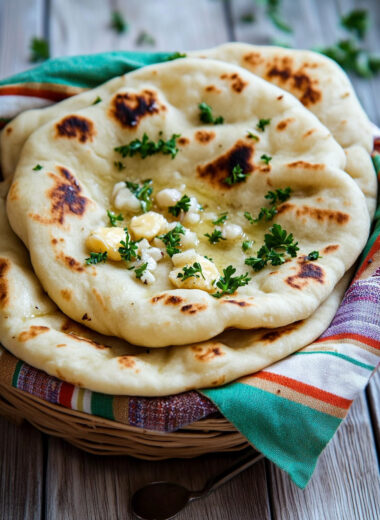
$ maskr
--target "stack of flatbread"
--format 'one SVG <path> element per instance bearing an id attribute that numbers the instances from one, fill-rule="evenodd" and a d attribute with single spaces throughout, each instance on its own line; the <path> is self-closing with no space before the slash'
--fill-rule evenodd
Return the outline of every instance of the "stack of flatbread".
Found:
<path id="1" fill-rule="evenodd" d="M 349 280 L 349 271 L 366 243 L 376 198 L 376 180 L 370 157 L 372 146 L 371 125 L 361 107 L 344 72 L 332 60 L 311 52 L 237 44 L 229 44 L 137 70 L 47 108 L 24 112 L 5 127 L 1 136 L 2 182 L 0 252 L 0 338 L 5 347 L 20 359 L 65 381 L 102 393 L 157 396 L 224 384 L 265 367 L 312 342 L 329 326 Z"/>

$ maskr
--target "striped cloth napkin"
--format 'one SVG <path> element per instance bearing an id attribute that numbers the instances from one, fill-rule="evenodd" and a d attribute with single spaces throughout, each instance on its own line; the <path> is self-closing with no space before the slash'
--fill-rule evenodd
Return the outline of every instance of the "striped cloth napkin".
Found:
<path id="1" fill-rule="evenodd" d="M 140 428 L 164 432 L 173 431 L 220 411 L 251 443 L 269 459 L 287 472 L 299 487 L 305 487 L 313 472 L 319 456 L 347 414 L 354 399 L 364 388 L 379 361 L 380 347 L 380 206 L 376 214 L 376 225 L 361 258 L 358 271 L 331 325 L 318 340 L 285 359 L 259 372 L 222 387 L 197 392 L 193 391 L 162 398 L 152 398 L 113 396 L 92 392 L 61 381 L 20 361 L 0 347 L 0 382 L 27 392 L 52 403 L 103 417 Z M 53 59 L 36 68 L 14 76 L 0 82 L 0 128 L 18 113 L 26 109 L 46 106 L 144 65 L 166 61 L 168 53 L 111 52 L 101 54 Z M 376 170 L 380 175 L 380 141 L 375 141 L 373 158 Z"/>

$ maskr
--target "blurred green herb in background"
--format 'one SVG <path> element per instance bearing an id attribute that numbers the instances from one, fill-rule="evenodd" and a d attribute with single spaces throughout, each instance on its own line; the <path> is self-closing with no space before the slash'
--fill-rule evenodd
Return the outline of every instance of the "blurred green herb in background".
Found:
<path id="1" fill-rule="evenodd" d="M 136 45 L 140 46 L 145 45 L 147 45 L 154 46 L 156 42 L 153 36 L 151 35 L 147 32 L 143 30 L 138 35 L 136 39 Z"/>
<path id="2" fill-rule="evenodd" d="M 372 53 L 360 47 L 356 41 L 351 39 L 352 40 L 341 40 L 329 47 L 321 48 L 316 48 L 317 51 L 329 57 L 335 61 L 347 71 L 352 71 L 362 77 L 369 78 L 380 72 L 380 55 Z"/>
<path id="3" fill-rule="evenodd" d="M 120 34 L 125 33 L 128 29 L 128 25 L 125 20 L 123 16 L 120 12 L 121 11 L 113 11 L 111 15 L 111 28 L 116 32 Z"/>
<path id="4" fill-rule="evenodd" d="M 34 63 L 47 60 L 50 56 L 49 45 L 48 41 L 42 38 L 33 37 L 30 44 L 31 55 L 30 56 L 30 61 Z"/>
<path id="5" fill-rule="evenodd" d="M 341 18 L 341 25 L 348 30 L 353 32 L 361 39 L 363 39 L 369 27 L 369 22 L 370 22 L 367 10 L 365 9 L 355 9 L 350 12 L 346 15 Z"/>

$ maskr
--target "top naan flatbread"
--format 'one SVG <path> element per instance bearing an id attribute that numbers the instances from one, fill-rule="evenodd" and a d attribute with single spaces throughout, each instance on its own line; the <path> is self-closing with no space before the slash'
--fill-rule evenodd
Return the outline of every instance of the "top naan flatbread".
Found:
<path id="1" fill-rule="evenodd" d="M 102 102 L 43 125 L 26 142 L 8 198 L 8 214 L 12 227 L 29 248 L 34 269 L 49 295 L 66 314 L 104 334 L 114 335 L 142 345 L 161 346 L 199 341 L 212 337 L 227 328 L 277 327 L 309 316 L 330 293 L 343 274 L 353 263 L 366 241 L 370 224 L 364 197 L 352 179 L 343 172 L 346 156 L 325 127 L 293 97 L 242 69 L 218 61 L 186 59 L 166 64 L 148 67 L 112 81 L 95 90 Z M 156 283 L 146 287 L 124 266 L 114 263 L 85 267 L 84 258 L 89 255 L 84 243 L 92 230 L 107 224 L 106 209 L 113 209 L 111 194 L 114 184 L 125 179 L 135 182 L 151 177 L 155 190 L 185 184 L 185 192 L 196 197 L 208 211 L 229 211 L 231 222 L 242 227 L 248 238 L 255 238 L 258 249 L 270 224 L 251 226 L 243 217 L 245 210 L 257 215 L 269 189 L 292 187 L 292 198 L 280 206 L 274 221 L 293 233 L 300 246 L 299 256 L 278 267 L 271 266 L 256 274 L 245 265 L 240 243 L 211 246 L 203 235 L 213 227 L 207 221 L 193 227 L 201 240 L 199 252 L 213 257 L 220 273 L 229 264 L 234 264 L 239 275 L 250 270 L 251 281 L 234 295 L 218 299 L 199 289 L 174 289 L 167 277 L 173 266 L 168 258 L 159 263 Z M 113 148 L 142 137 L 145 132 L 155 140 L 162 134 L 165 139 L 180 133 L 178 156 L 128 157 L 125 161 L 126 170 L 119 172 L 113 163 L 120 158 Z M 223 115 L 226 124 L 206 126 L 200 122 L 198 104 L 207 102 L 217 115 Z M 225 182 L 238 164 L 247 176 L 246 181 L 230 186 Z M 323 257 L 314 263 L 304 258 L 311 250 L 319 250 Z M 265 131 L 257 132 L 256 126 L 260 119 L 271 119 Z M 249 129 L 256 129 L 259 141 L 247 137 Z M 270 164 L 264 164 L 262 154 L 272 157 Z M 32 171 L 36 164 L 43 166 L 39 171 Z"/>

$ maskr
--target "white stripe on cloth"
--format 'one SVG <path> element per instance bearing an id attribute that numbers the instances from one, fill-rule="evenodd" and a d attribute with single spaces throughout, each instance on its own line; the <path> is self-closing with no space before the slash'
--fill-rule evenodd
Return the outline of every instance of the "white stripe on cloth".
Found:
<path id="1" fill-rule="evenodd" d="M 23 96 L 10 95 L 0 96 L 0 118 L 12 118 L 21 112 L 29 109 L 45 107 L 54 104 L 54 101 L 49 100 L 36 97 Z"/>

